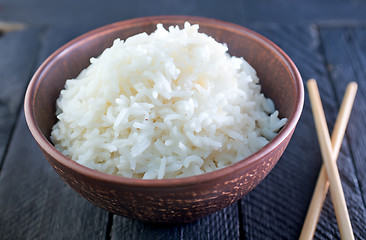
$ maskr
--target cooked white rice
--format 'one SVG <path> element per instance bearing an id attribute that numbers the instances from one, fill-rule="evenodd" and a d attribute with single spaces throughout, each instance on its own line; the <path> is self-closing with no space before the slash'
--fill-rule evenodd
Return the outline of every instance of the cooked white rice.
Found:
<path id="1" fill-rule="evenodd" d="M 168 31 L 159 23 L 155 32 L 150 35 L 143 33 L 130 37 L 125 41 L 118 39 L 97 58 L 91 58 L 89 67 L 82 71 L 77 78 L 68 80 L 57 101 L 57 114 L 58 121 L 53 128 L 51 139 L 58 150 L 78 163 L 102 172 L 135 178 L 152 179 L 174 178 L 196 175 L 222 168 L 245 158 L 258 150 L 269 142 L 286 122 L 286 119 L 280 119 L 272 101 L 260 93 L 261 89 L 255 70 L 242 58 L 229 57 L 227 46 L 202 33 L 198 33 L 199 26 L 186 23 L 183 29 L 171 26 Z"/>

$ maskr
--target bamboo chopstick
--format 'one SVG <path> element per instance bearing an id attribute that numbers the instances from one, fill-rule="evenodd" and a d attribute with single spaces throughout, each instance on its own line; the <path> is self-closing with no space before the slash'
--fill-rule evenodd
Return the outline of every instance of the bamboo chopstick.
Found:
<path id="1" fill-rule="evenodd" d="M 327 181 L 327 177 L 325 168 L 323 163 L 321 168 L 314 192 L 308 210 L 301 233 L 299 239 L 302 240 L 306 240 L 313 239 L 317 224 L 321 211 L 329 186 L 329 182 Z M 332 159 L 336 161 L 338 156 L 342 141 L 347 125 L 357 90 L 357 83 L 351 81 L 348 85 L 344 96 L 342 102 L 335 124 L 333 132 L 331 138 L 332 148 Z"/>
<path id="2" fill-rule="evenodd" d="M 307 83 L 309 94 L 311 104 L 319 142 L 324 165 L 326 170 L 327 175 L 330 185 L 330 191 L 337 220 L 340 232 L 341 238 L 344 239 L 354 239 L 352 228 L 345 200 L 340 178 L 335 159 L 333 159 L 332 148 L 328 130 L 321 101 L 319 94 L 318 88 L 315 80 L 311 78 Z"/>

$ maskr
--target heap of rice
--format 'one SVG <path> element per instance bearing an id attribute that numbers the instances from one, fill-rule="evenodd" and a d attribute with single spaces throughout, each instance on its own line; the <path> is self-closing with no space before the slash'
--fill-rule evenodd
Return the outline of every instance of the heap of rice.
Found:
<path id="1" fill-rule="evenodd" d="M 76 79 L 68 80 L 57 101 L 57 114 L 58 121 L 53 128 L 51 139 L 58 150 L 78 163 L 102 172 L 135 178 L 152 179 L 174 178 L 196 175 L 222 168 L 243 159 L 255 152 L 268 143 L 285 123 L 286 119 L 280 119 L 272 101 L 260 93 L 261 89 L 255 70 L 242 58 L 229 57 L 227 46 L 198 31 L 199 26 L 186 23 L 183 29 L 171 26 L 168 31 L 159 23 L 156 31 L 149 35 L 143 33 L 130 37 L 125 41 L 118 39 L 97 58 L 90 58 L 91 65 L 80 73 Z"/>

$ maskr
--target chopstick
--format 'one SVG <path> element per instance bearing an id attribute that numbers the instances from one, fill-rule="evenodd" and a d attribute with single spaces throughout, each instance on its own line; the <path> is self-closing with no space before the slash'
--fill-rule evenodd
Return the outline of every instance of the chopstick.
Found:
<path id="1" fill-rule="evenodd" d="M 307 84 L 317 132 L 323 160 L 323 164 L 316 186 L 300 237 L 300 239 L 311 239 L 315 231 L 316 226 L 329 184 L 326 180 L 327 176 L 329 180 L 331 195 L 342 240 L 343 239 L 354 239 L 352 228 L 349 217 L 340 178 L 336 163 L 340 147 L 344 133 L 349 117 L 357 89 L 357 84 L 353 82 L 348 85 L 347 89 L 335 127 L 331 143 L 322 105 L 317 85 L 315 79 L 310 79 Z"/>
<path id="2" fill-rule="evenodd" d="M 324 201 L 329 187 L 329 182 L 327 181 L 327 177 L 325 168 L 323 163 L 319 175 L 312 198 L 309 207 L 304 223 L 299 239 L 302 240 L 312 239 L 315 232 L 317 223 L 319 218 Z M 331 138 L 333 159 L 336 161 L 338 156 L 342 141 L 347 125 L 352 108 L 353 103 L 356 95 L 357 89 L 357 83 L 351 82 L 347 87 L 335 124 L 333 132 Z"/>

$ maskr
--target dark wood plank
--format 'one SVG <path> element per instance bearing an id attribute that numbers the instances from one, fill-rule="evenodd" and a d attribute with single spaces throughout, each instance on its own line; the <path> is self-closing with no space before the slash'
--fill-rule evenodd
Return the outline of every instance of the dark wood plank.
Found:
<path id="1" fill-rule="evenodd" d="M 289 1 L 269 0 L 232 0 L 229 2 L 217 0 L 206 1 L 184 0 L 171 1 L 167 0 L 159 0 L 155 1 L 143 0 L 128 1 L 110 0 L 105 4 L 99 1 L 74 1 L 70 0 L 58 1 L 30 0 L 26 1 L 22 0 L 1 0 L 0 19 L 8 21 L 20 21 L 30 23 L 60 25 L 64 24 L 73 25 L 77 25 L 82 24 L 96 27 L 102 25 L 113 22 L 140 16 L 163 15 L 193 15 L 211 17 L 235 22 L 240 24 L 257 22 L 258 23 L 273 23 L 273 22 L 285 24 L 291 23 L 316 22 L 351 22 L 366 21 L 366 15 L 364 14 L 366 7 L 365 1 L 357 0 L 347 1 L 349 0 L 326 0 L 320 1 L 312 0 L 308 1 L 296 0 Z"/>
<path id="2" fill-rule="evenodd" d="M 299 236 L 303 222 L 312 194 L 322 161 L 309 101 L 306 92 L 304 111 L 293 137 L 283 156 L 273 170 L 262 183 L 242 200 L 243 226 L 247 239 L 264 239 L 269 237 L 276 239 L 295 239 Z M 292 58 L 299 69 L 305 82 L 309 78 L 313 77 L 317 79 L 329 128 L 332 129 L 339 106 L 339 104 L 333 91 L 333 87 L 329 79 L 324 60 L 321 54 L 321 44 L 317 28 L 312 26 L 285 26 L 273 25 L 269 27 L 253 27 L 279 45 Z M 355 231 L 357 237 L 365 235 L 363 227 L 365 223 L 365 208 L 363 204 L 350 152 L 346 140 L 339 158 L 340 169 L 345 194 Z M 334 214 L 331 199 L 327 197 L 316 233 L 314 238 L 339 238 L 338 228 Z"/>
<path id="3" fill-rule="evenodd" d="M 180 225 L 169 225 L 165 226 L 152 224 L 144 223 L 134 220 L 120 216 L 114 215 L 112 228 L 111 235 L 111 240 L 124 239 L 157 239 L 166 240 L 181 239 L 181 230 Z"/>
<path id="4" fill-rule="evenodd" d="M 16 1 L 1 0 L 0 19 L 11 22 L 13 21 L 44 25 L 45 24 L 54 26 L 57 25 L 65 25 L 70 27 L 70 31 L 75 26 L 81 26 L 79 25 L 89 26 L 93 28 L 113 22 L 136 17 L 138 1 L 124 1 L 112 0 L 107 3 L 103 3 L 99 1 L 47 1 L 42 0 Z"/>
<path id="5" fill-rule="evenodd" d="M 351 199 L 360 203 L 359 210 L 350 209 L 351 218 L 354 228 L 359 229 L 359 237 L 366 238 L 365 224 L 360 226 L 359 222 L 366 222 L 365 202 L 366 198 L 366 178 L 365 174 L 366 170 L 366 151 L 365 153 L 366 143 L 365 127 L 366 125 L 366 72 L 365 68 L 366 64 L 366 27 L 350 28 L 321 28 L 320 31 L 324 44 L 324 50 L 328 67 L 330 71 L 332 84 L 335 90 L 338 102 L 340 102 L 342 98 L 347 85 L 350 81 L 356 81 L 359 86 L 351 117 L 349 123 L 346 134 L 349 151 L 342 151 L 342 155 L 348 155 L 347 160 L 349 161 L 349 165 L 342 161 L 337 165 L 342 169 L 341 174 L 342 179 L 346 179 L 345 184 L 350 185 L 359 185 L 362 193 L 361 199 Z M 349 176 L 353 169 L 348 167 L 353 166 L 356 172 L 357 179 L 351 178 Z"/>
<path id="6" fill-rule="evenodd" d="M 243 218 L 244 230 L 248 239 L 264 239 L 270 236 L 276 239 L 294 239 L 298 238 L 303 220 L 305 216 L 310 199 L 321 163 L 320 152 L 318 148 L 315 132 L 309 131 L 309 129 L 315 129 L 312 117 L 308 96 L 306 95 L 304 108 L 302 116 L 291 141 L 283 156 L 273 170 L 262 183 L 243 199 Z M 274 25 L 270 27 L 255 27 L 254 29 L 261 33 L 279 45 L 293 60 L 299 69 L 304 80 L 313 77 L 320 79 L 326 79 L 327 74 L 321 63 L 321 56 L 317 54 L 316 49 L 319 44 L 315 27 L 304 26 L 284 27 L 278 25 Z M 322 95 L 328 99 L 333 97 L 331 89 L 321 87 Z"/>
<path id="7" fill-rule="evenodd" d="M 0 227 L 1 239 L 102 239 L 106 234 L 106 225 L 108 214 L 104 211 L 90 203 L 76 193 L 61 180 L 42 155 L 31 135 L 26 125 L 23 112 L 18 119 L 16 128 L 11 142 L 2 173 L 0 177 Z"/>
<path id="8" fill-rule="evenodd" d="M 218 212 L 201 219 L 197 222 L 185 225 L 182 226 L 182 238 L 187 240 L 194 239 L 240 239 L 240 232 L 239 208 L 237 203 L 234 204 Z"/>
<path id="9" fill-rule="evenodd" d="M 42 46 L 40 50 L 37 64 L 36 68 L 38 68 L 40 65 L 46 58 L 63 45 L 77 37 L 93 29 L 93 25 L 76 25 L 71 27 L 65 23 L 64 25 L 54 26 L 48 27 L 42 38 L 43 39 Z"/>
<path id="10" fill-rule="evenodd" d="M 4 33 L 0 38 L 0 90 L 0 170 L 9 139 L 12 132 L 18 111 L 23 98 L 26 87 L 32 73 L 40 46 L 39 37 L 41 33 L 41 28 L 30 28 L 24 31 Z"/>
<path id="11" fill-rule="evenodd" d="M 366 136 L 359 131 L 366 126 L 366 119 L 361 117 L 366 115 L 366 101 L 365 97 L 366 91 L 366 72 L 365 68 L 366 62 L 366 28 L 321 28 L 321 35 L 325 43 L 324 48 L 327 62 L 331 75 L 331 79 L 335 87 L 338 101 L 340 101 L 343 96 L 344 90 L 350 81 L 355 81 L 359 84 L 358 92 L 353 110 L 353 114 L 348 127 L 347 135 L 352 152 L 363 194 L 364 202 L 366 198 L 366 176 L 362 173 L 366 172 L 366 164 L 365 160 L 366 156 L 364 149 L 366 145 Z"/>
<path id="12" fill-rule="evenodd" d="M 150 1 L 144 0 L 127 1 L 111 0 L 106 4 L 99 1 L 74 1 L 70 0 L 58 1 L 30 0 L 26 1 L 2 0 L 2 8 L 0 11 L 0 19 L 8 21 L 18 21 L 35 24 L 69 25 L 68 26 L 86 25 L 95 27 L 118 21 L 137 17 L 157 15 L 194 15 L 212 17 L 232 21 L 246 17 L 242 14 L 243 4 L 241 0 L 231 0 L 229 4 L 225 1 L 213 0 L 209 2 L 204 1 L 186 0 L 169 1 L 165 0 Z"/>
<path id="13" fill-rule="evenodd" d="M 269 0 L 246 0 L 244 3 L 243 15 L 246 15 L 246 22 L 267 23 L 271 23 L 275 22 L 281 24 L 298 23 L 343 23 L 357 22 L 366 20 L 366 15 L 364 14 L 366 7 L 365 1 L 356 0 L 352 1 L 344 0 L 321 0 L 323 1 L 311 0 L 306 1 L 298 0 L 289 1 Z"/>
<path id="14" fill-rule="evenodd" d="M 23 112 L 18 119 L 16 127 L 4 163 L 0 179 L 0 231 L 2 239 L 104 239 L 107 235 L 108 217 L 108 213 L 85 200 L 75 192 L 61 180 L 42 155 L 31 135 L 26 125 Z M 52 29 L 43 36 L 44 45 L 39 55 L 40 62 L 44 59 L 57 48 L 64 43 L 82 32 L 65 28 Z"/>
<path id="15" fill-rule="evenodd" d="M 114 216 L 114 218 L 111 235 L 111 239 L 179 239 L 239 239 L 239 226 L 238 205 L 235 204 L 218 212 L 205 217 L 195 222 L 187 224 L 168 225 L 168 226 L 143 223 L 119 216 Z"/>
<path id="16" fill-rule="evenodd" d="M 245 16 L 243 13 L 244 3 L 240 0 L 232 0 L 229 2 L 217 0 L 206 1 L 184 0 L 177 0 L 173 1 L 165 0 L 152 1 L 140 0 L 138 3 L 137 12 L 137 16 L 167 15 L 185 15 L 200 16 L 214 18 L 239 23 L 245 21 Z"/>

